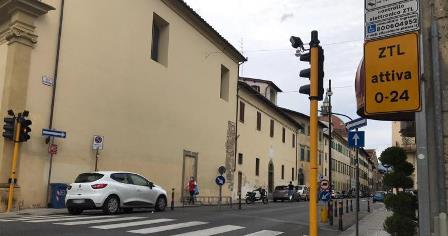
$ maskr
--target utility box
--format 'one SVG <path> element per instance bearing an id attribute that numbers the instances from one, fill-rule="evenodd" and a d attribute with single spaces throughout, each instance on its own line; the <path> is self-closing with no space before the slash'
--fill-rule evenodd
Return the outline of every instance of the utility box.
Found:
<path id="1" fill-rule="evenodd" d="M 64 183 L 51 183 L 50 186 L 51 189 L 50 208 L 65 208 L 65 199 L 67 191 L 67 187 L 68 185 Z"/>

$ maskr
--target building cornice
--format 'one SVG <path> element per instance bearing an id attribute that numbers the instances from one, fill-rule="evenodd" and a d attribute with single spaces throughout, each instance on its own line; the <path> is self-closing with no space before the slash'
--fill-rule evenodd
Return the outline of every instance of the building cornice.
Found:
<path id="1" fill-rule="evenodd" d="M 0 26 L 4 25 L 0 30 L 0 45 L 6 41 L 9 44 L 17 42 L 29 46 L 33 46 L 37 41 L 37 36 L 34 32 L 34 18 L 38 17 L 45 14 L 49 11 L 55 9 L 55 8 L 40 1 L 34 0 L 0 0 Z"/>

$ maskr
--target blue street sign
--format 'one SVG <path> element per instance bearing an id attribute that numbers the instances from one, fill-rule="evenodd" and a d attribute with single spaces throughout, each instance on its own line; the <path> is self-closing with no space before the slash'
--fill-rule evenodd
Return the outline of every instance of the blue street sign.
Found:
<path id="1" fill-rule="evenodd" d="M 330 191 L 320 191 L 319 194 L 319 199 L 320 201 L 324 201 L 326 202 L 331 200 L 331 195 Z"/>
<path id="2" fill-rule="evenodd" d="M 61 131 L 48 129 L 42 129 L 42 136 L 47 136 L 61 138 L 66 138 L 66 133 L 65 131 Z"/>
<path id="3" fill-rule="evenodd" d="M 224 185 L 225 183 L 225 177 L 220 175 L 221 176 L 217 176 L 215 180 L 216 184 L 220 186 Z"/>
<path id="4" fill-rule="evenodd" d="M 361 148 L 365 146 L 365 132 L 363 131 L 351 131 L 350 133 L 349 131 L 348 139 L 349 147 Z"/>

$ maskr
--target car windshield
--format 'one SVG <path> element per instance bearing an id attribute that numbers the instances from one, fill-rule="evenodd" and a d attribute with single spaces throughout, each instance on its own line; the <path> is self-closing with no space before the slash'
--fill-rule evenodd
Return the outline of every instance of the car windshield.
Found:
<path id="1" fill-rule="evenodd" d="M 288 186 L 279 186 L 275 187 L 275 190 L 287 190 L 288 188 Z"/>
<path id="2" fill-rule="evenodd" d="M 95 173 L 85 173 L 81 174 L 76 178 L 75 183 L 87 183 L 96 181 L 100 179 L 104 176 L 103 174 Z"/>
<path id="3" fill-rule="evenodd" d="M 303 186 L 297 186 L 297 190 L 303 190 Z"/>
<path id="4" fill-rule="evenodd" d="M 376 198 L 377 197 L 381 197 L 384 196 L 384 193 L 380 192 L 379 192 L 375 193 Z"/>

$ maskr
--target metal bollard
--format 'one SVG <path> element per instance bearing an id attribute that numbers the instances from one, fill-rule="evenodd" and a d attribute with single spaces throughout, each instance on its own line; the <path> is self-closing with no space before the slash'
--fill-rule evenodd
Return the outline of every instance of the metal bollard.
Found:
<path id="1" fill-rule="evenodd" d="M 339 201 L 335 200 L 334 207 L 334 216 L 337 217 L 338 217 L 338 202 Z"/>
<path id="2" fill-rule="evenodd" d="M 353 208 L 352 199 L 350 199 L 350 211 L 353 212 Z"/>
<path id="3" fill-rule="evenodd" d="M 339 204 L 340 204 L 340 208 L 342 209 L 339 210 L 339 214 L 342 218 L 344 211 L 344 203 L 342 199 Z"/>
<path id="4" fill-rule="evenodd" d="M 343 202 L 342 200 L 339 204 L 339 215 L 340 213 L 339 222 L 339 230 L 342 231 L 343 231 L 343 224 L 342 220 L 343 210 Z"/>
<path id="5" fill-rule="evenodd" d="M 174 192 L 175 188 L 172 188 L 171 201 L 171 210 L 174 210 Z"/>
<path id="6" fill-rule="evenodd" d="M 333 205 L 331 199 L 328 203 L 328 209 L 329 223 L 331 227 L 333 224 Z"/>
<path id="7" fill-rule="evenodd" d="M 238 202 L 239 200 L 238 205 L 238 209 L 241 210 L 241 202 L 242 204 L 241 197 L 241 192 L 238 192 L 238 199 L 239 197 Z"/>
<path id="8" fill-rule="evenodd" d="M 348 199 L 346 199 L 346 213 L 349 213 L 349 208 Z"/>
<path id="9" fill-rule="evenodd" d="M 367 210 L 369 213 L 370 211 L 370 199 L 368 199 L 367 203 L 368 201 Z"/>

